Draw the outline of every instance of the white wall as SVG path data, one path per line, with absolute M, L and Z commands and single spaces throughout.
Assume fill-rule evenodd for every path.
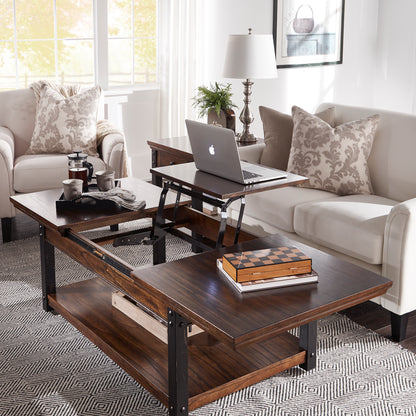
M 151 166 L 151 152 L 146 140 L 160 137 L 160 95 L 158 86 L 143 88 L 132 90 L 107 92 L 105 101 L 107 105 L 105 117 L 113 123 L 116 127 L 125 133 L 129 171 L 132 176 L 147 180 L 151 178 L 149 170 Z
M 373 100 L 373 71 L 376 55 L 378 12 L 378 0 L 346 0 L 344 22 L 345 26 L 344 37 L 344 64 L 336 65 L 279 69 L 277 79 L 254 81 L 251 109 L 255 118 L 252 129 L 255 134 L 262 136 L 262 127 L 258 109 L 259 105 L 270 106 L 280 111 L 290 113 L 292 105 L 298 105 L 309 111 L 313 111 L 320 102 L 327 101 L 334 101 L 350 104 L 371 105 Z M 227 80 L 222 77 L 222 72 L 227 36 L 232 33 L 241 34 L 247 33 L 249 27 L 253 27 L 253 33 L 272 33 L 273 0 L 204 0 L 206 21 L 212 23 L 206 25 L 206 38 L 210 40 L 206 47 L 206 69 L 204 75 L 204 83 L 219 81 L 233 83 L 234 100 L 241 110 L 243 97 L 243 87 L 239 80 Z M 239 124 L 238 130 L 242 130 Z
M 380 0 L 380 9 L 378 25 L 379 26 L 378 49 L 376 64 L 374 68 L 375 79 L 374 102 L 377 107 L 389 109 L 395 111 L 401 111 L 411 113 L 416 113 L 415 95 L 416 91 L 416 35 L 415 24 L 416 4 L 414 0 Z
M 254 113 L 253 132 L 262 137 L 262 127 L 258 109 L 259 105 L 269 106 L 290 114 L 292 105 L 298 105 L 312 112 L 320 102 L 329 101 L 416 113 L 416 32 L 414 28 L 414 17 L 416 13 L 416 2 L 412 0 L 345 0 L 343 64 L 305 68 L 278 69 L 278 79 L 254 81 L 251 109 Z M 203 61 L 205 65 L 201 75 L 201 85 L 216 81 L 233 83 L 234 101 L 242 108 L 243 87 L 240 81 L 223 79 L 222 73 L 227 36 L 233 33 L 247 33 L 247 28 L 252 27 L 254 33 L 272 33 L 272 22 L 273 0 L 200 0 L 203 4 L 205 44 L 200 46 L 204 49 Z M 132 171 L 135 176 L 149 178 L 151 156 L 145 139 L 159 137 L 159 91 L 134 93 L 123 106 L 123 121 L 129 154 L 132 159 Z M 241 132 L 240 121 L 236 129 Z

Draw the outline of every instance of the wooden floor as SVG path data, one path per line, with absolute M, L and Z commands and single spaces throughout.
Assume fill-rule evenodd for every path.
M 390 313 L 382 307 L 371 302 L 365 302 L 365 303 L 343 311 L 348 317 L 359 324 L 364 326 L 386 337 L 390 338 Z M 20 239 L 27 238 L 38 235 L 38 224 L 33 220 L 25 215 L 18 215 L 13 222 L 12 235 L 14 239 Z M 416 312 L 413 312 L 409 319 L 406 339 L 399 343 L 405 348 L 416 353 Z M 2 240 L 0 228 L 0 245 Z

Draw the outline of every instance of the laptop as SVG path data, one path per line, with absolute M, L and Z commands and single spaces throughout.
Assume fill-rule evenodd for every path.
M 185 120 L 186 125 L 194 159 L 197 169 L 244 185 L 286 178 L 287 172 L 251 163 L 240 161 L 237 145 L 233 130 L 190 120 Z

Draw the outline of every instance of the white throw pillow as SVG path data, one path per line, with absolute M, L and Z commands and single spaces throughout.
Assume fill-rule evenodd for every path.
M 287 171 L 309 177 L 309 183 L 304 184 L 305 187 L 319 189 L 343 195 L 356 194 L 372 194 L 372 189 L 367 161 L 370 154 L 374 137 L 380 117 L 375 115 L 359 120 L 348 122 L 333 128 L 321 119 L 295 106 L 291 110 L 294 124 L 292 142 Z
M 25 154 L 64 154 L 71 153 L 76 150 L 92 156 L 98 156 L 97 147 L 96 131 L 97 117 L 101 93 L 102 91 L 100 86 L 96 86 L 73 96 L 66 98 L 48 86 L 44 86 L 41 92 L 36 114 L 35 128 L 32 137 L 30 147 Z

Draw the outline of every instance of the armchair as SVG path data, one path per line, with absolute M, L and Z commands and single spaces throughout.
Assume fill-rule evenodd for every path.
M 36 101 L 34 91 L 30 88 L 0 92 L 0 215 L 2 226 L 3 243 L 11 240 L 12 220 L 15 216 L 16 212 L 9 200 L 9 196 L 19 193 L 32 192 L 61 187 L 62 180 L 67 178 L 67 156 L 63 154 L 47 154 L 25 155 L 26 151 L 29 147 L 35 125 L 36 107 Z M 116 131 L 108 128 L 106 123 L 107 134 L 98 148 L 99 157 L 88 156 L 88 160 L 94 165 L 94 171 L 105 169 L 114 170 L 117 178 L 123 176 L 125 148 L 124 136 Z

